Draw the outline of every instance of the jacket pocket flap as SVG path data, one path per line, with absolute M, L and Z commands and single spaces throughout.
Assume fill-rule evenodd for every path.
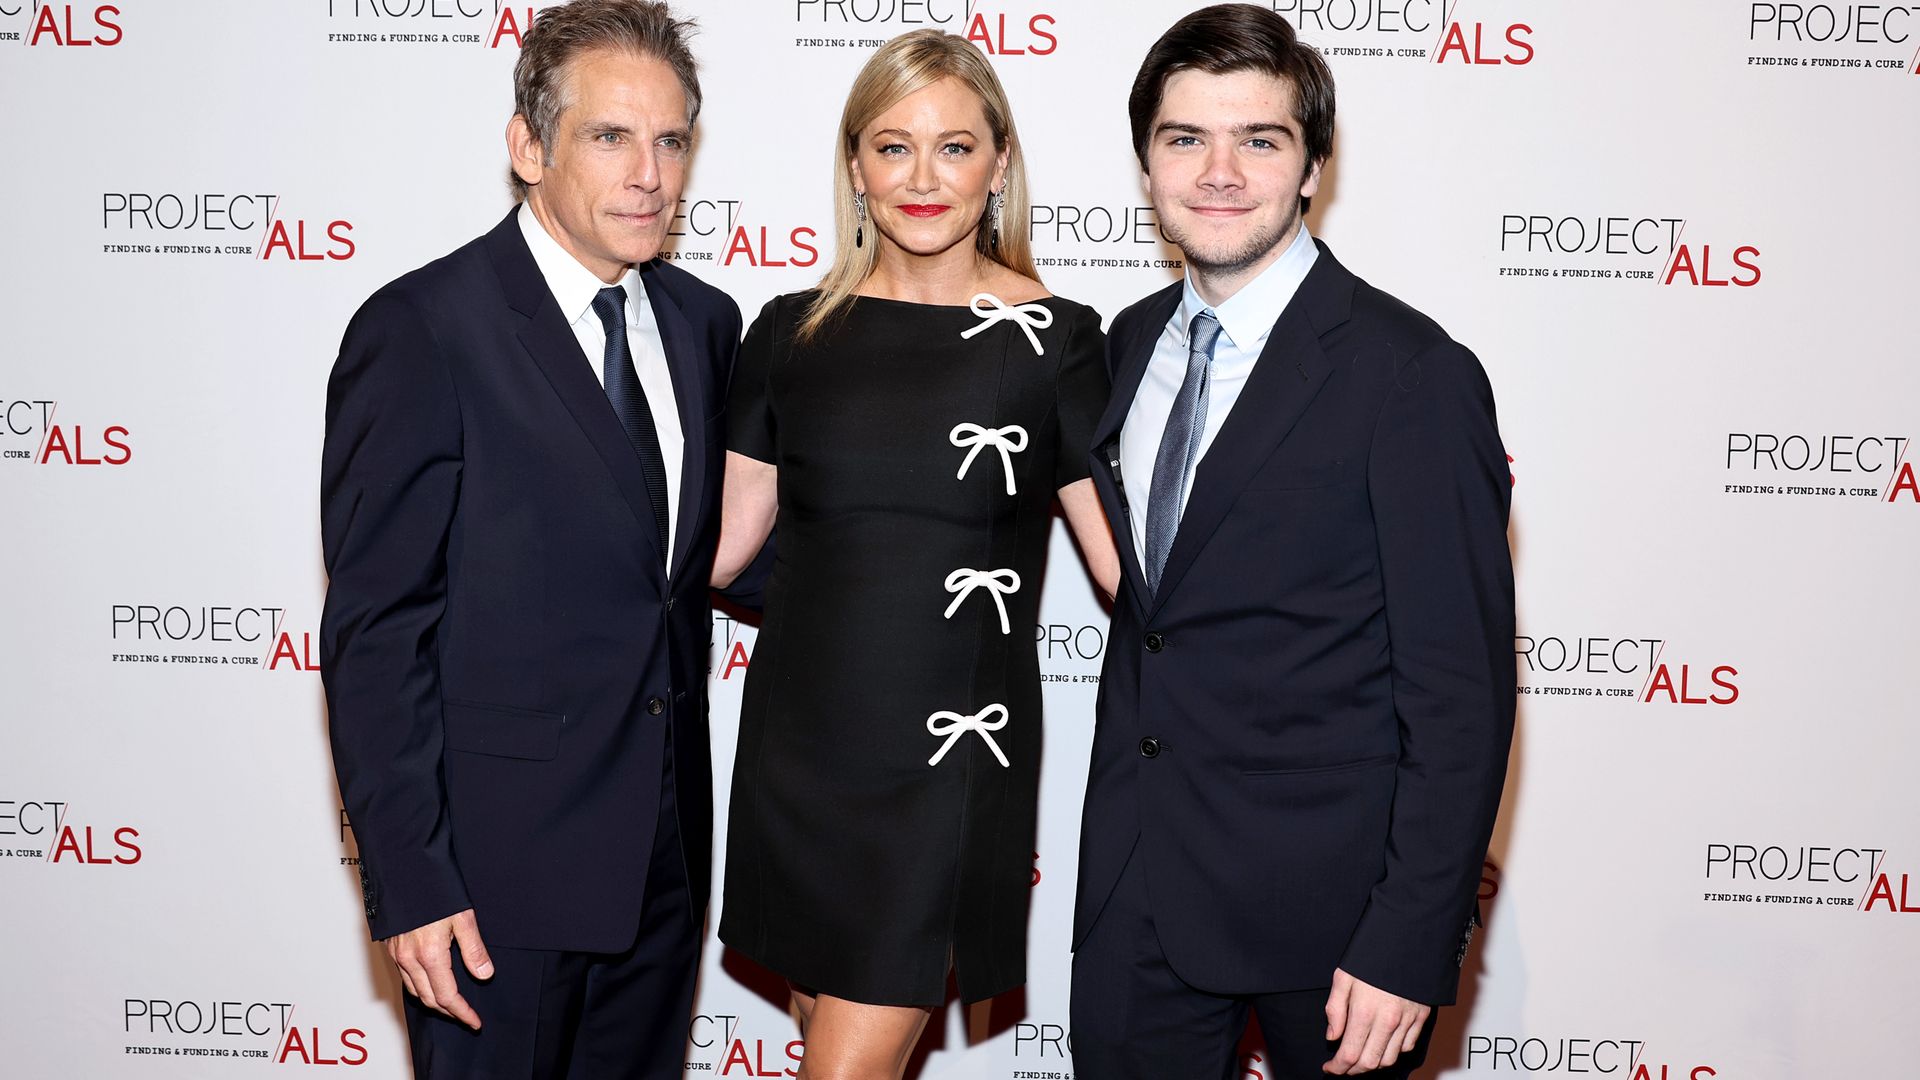
M 557 754 L 559 736 L 567 718 L 562 714 L 472 702 L 445 700 L 443 704 L 443 724 L 446 749 L 531 760 L 552 760 Z

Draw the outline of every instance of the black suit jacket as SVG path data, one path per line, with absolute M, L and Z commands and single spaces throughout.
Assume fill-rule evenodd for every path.
M 1177 283 L 1119 314 L 1108 337 L 1116 393 L 1094 441 L 1096 487 L 1120 542 L 1124 572 L 1104 669 L 1085 810 L 1075 931 L 1076 948 L 1098 915 L 1129 856 L 1143 860 L 1160 943 L 1176 972 L 1202 990 L 1256 994 L 1327 986 L 1335 968 L 1420 1003 L 1448 1004 L 1503 783 L 1514 712 L 1513 587 L 1506 528 L 1510 483 L 1489 386 L 1477 359 L 1427 318 L 1353 276 L 1321 244 L 1318 259 L 1276 325 L 1234 408 L 1199 465 L 1157 595 L 1148 595 L 1132 543 L 1117 440 L 1152 351 L 1182 292 Z
M 330 579 L 320 634 L 336 774 L 358 845 L 371 935 L 381 939 L 473 906 L 488 944 L 525 948 L 618 952 L 634 939 L 658 811 L 669 724 L 684 852 L 698 919 L 706 901 L 711 842 L 711 782 L 705 689 L 710 629 L 708 583 L 718 523 L 726 390 L 742 320 L 727 295 L 659 261 L 640 267 L 670 367 L 686 447 L 669 586 L 638 458 L 510 214 L 487 235 L 377 291 L 351 320 L 329 383 L 321 494 L 325 562 Z

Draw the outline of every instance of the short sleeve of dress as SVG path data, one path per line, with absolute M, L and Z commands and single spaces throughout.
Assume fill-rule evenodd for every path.
M 776 464 L 776 436 L 775 415 L 770 392 L 770 379 L 777 342 L 783 336 L 776 331 L 781 315 L 781 298 L 776 297 L 764 306 L 747 331 L 738 353 L 730 384 L 727 449 L 768 464 Z
M 1055 458 L 1055 490 L 1090 476 L 1089 458 L 1094 431 L 1109 401 L 1110 388 L 1105 359 L 1105 338 L 1100 328 L 1099 314 L 1089 307 L 1078 306 L 1071 317 L 1072 322 L 1056 378 L 1056 411 L 1058 419 L 1058 441 Z

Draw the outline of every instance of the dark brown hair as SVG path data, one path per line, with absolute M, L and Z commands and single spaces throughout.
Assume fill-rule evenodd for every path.
M 1128 105 L 1135 150 L 1143 171 L 1147 169 L 1147 146 L 1168 78 L 1179 71 L 1194 70 L 1217 75 L 1246 71 L 1260 72 L 1287 82 L 1293 90 L 1295 121 L 1301 126 L 1308 165 L 1324 162 L 1331 154 L 1336 107 L 1333 75 L 1317 50 L 1299 41 L 1291 24 L 1269 8 L 1247 3 L 1225 3 L 1198 9 L 1178 21 L 1151 47 L 1134 81 Z M 1303 213 L 1310 200 L 1301 198 Z
M 687 101 L 689 129 L 697 118 L 702 99 L 695 60 L 685 41 L 696 28 L 690 20 L 676 19 L 665 3 L 648 0 L 572 0 L 540 11 L 526 35 L 514 71 L 515 113 L 525 118 L 550 165 L 560 115 L 572 100 L 571 65 L 581 54 L 598 49 L 618 49 L 668 64 L 680 82 Z M 516 173 L 511 179 L 517 194 L 524 198 L 528 187 Z

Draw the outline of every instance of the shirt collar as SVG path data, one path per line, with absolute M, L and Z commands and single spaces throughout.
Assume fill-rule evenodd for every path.
M 1203 312 L 1212 312 L 1220 322 L 1223 333 L 1237 350 L 1250 353 L 1262 345 L 1316 260 L 1318 250 L 1303 220 L 1294 239 L 1281 256 L 1227 300 L 1216 307 L 1207 304 L 1195 290 L 1190 272 L 1184 281 L 1179 316 L 1179 331 L 1184 345 L 1194 317 Z
M 518 223 L 527 244 L 567 323 L 572 326 L 591 312 L 593 301 L 599 292 L 608 286 L 565 250 L 547 231 L 524 202 L 518 213 Z M 630 267 L 619 283 L 627 294 L 625 317 L 629 326 L 639 325 L 636 302 L 646 294 L 636 268 Z

